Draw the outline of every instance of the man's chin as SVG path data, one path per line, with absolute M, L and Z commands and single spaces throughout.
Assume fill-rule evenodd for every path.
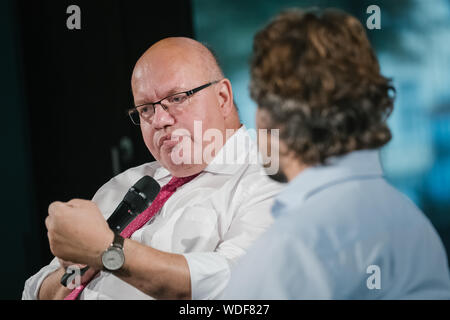
M 270 179 L 280 183 L 285 183 L 289 182 L 287 177 L 281 169 L 278 164 L 278 162 L 268 162 L 270 163 L 262 164 L 263 170 L 264 168 L 265 173 Z
M 186 163 L 182 162 L 178 163 L 174 163 L 170 157 L 170 156 L 166 157 L 162 157 L 159 161 L 161 165 L 169 171 L 173 176 L 180 177 L 184 177 L 192 175 L 201 172 L 206 166 L 207 165 L 199 164 Z
M 183 165 L 178 165 L 168 168 L 172 175 L 178 177 L 185 177 L 193 175 L 201 172 L 204 168 L 203 166 L 199 165 L 187 165 L 181 164 Z
M 280 170 L 279 170 L 274 174 L 267 174 L 267 175 L 270 179 L 280 183 L 288 183 L 288 180 L 286 175 Z

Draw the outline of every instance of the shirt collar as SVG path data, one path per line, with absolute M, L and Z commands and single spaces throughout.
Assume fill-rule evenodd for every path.
M 245 126 L 243 124 L 234 134 L 230 136 L 223 147 L 221 148 L 219 152 L 203 171 L 219 174 L 233 175 L 244 164 L 248 162 L 247 159 L 251 151 L 255 151 L 256 145 L 250 135 Z M 153 177 L 157 180 L 164 178 L 172 174 L 158 162 L 158 165 L 154 172 Z
M 376 176 L 382 176 L 383 172 L 379 158 L 379 150 L 361 150 L 359 151 L 354 151 L 346 155 L 329 158 L 327 165 L 319 165 L 305 169 L 286 186 L 278 195 L 272 209 L 273 215 L 276 217 L 283 212 L 289 211 L 288 209 L 293 206 L 297 206 L 308 198 L 312 194 L 321 189 L 324 189 L 338 182 L 351 179 Z
M 165 168 L 157 161 L 157 166 L 155 169 L 154 174 L 153 172 L 153 177 L 155 180 L 159 180 L 171 175 L 170 171 L 169 171 Z

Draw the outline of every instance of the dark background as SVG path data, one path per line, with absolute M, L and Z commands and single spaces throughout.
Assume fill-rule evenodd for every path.
M 44 222 L 49 204 L 56 200 L 67 201 L 73 197 L 90 199 L 98 188 L 119 172 L 153 159 L 142 141 L 139 127 L 133 125 L 126 114 L 127 109 L 133 105 L 130 83 L 132 70 L 137 60 L 148 47 L 158 40 L 170 36 L 193 36 L 190 1 L 162 1 L 156 6 L 154 1 L 107 0 L 83 1 L 20 1 L 2 0 L 0 4 L 1 68 L 0 85 L 2 89 L 2 170 L 7 177 L 2 187 L 2 226 L 5 231 L 1 262 L 1 282 L 0 299 L 20 299 L 25 280 L 52 260 Z M 74 3 L 81 8 L 81 30 L 70 30 L 66 27 L 67 7 Z

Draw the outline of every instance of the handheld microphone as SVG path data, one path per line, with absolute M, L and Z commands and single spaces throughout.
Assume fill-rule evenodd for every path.
M 116 233 L 122 232 L 128 224 L 147 208 L 156 197 L 160 190 L 160 186 L 156 180 L 149 176 L 144 176 L 130 188 L 121 202 L 109 218 L 108 218 L 107 222 L 111 230 L 112 230 Z
M 149 176 L 144 176 L 133 185 L 128 191 L 123 199 L 116 208 L 112 214 L 107 220 L 108 226 L 116 233 L 120 233 L 141 213 L 150 206 L 151 202 L 156 198 L 160 190 L 160 186 L 156 180 Z M 68 269 L 61 279 L 60 283 L 65 286 L 72 282 L 73 279 L 76 274 L 75 270 L 70 270 Z M 80 277 L 90 268 L 87 266 L 80 270 Z

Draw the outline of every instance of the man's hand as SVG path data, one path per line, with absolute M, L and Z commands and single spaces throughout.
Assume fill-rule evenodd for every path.
M 97 207 L 93 202 L 84 200 L 72 200 L 67 203 L 55 202 L 49 206 L 49 215 L 46 220 L 51 251 L 54 255 L 60 259 L 61 266 L 67 266 L 71 260 L 76 264 L 88 265 L 95 270 L 101 270 L 103 266 L 101 259 L 101 255 L 112 243 L 114 236 L 113 231 L 109 229 L 108 224 Z M 145 293 L 157 299 L 191 299 L 191 288 L 189 267 L 183 255 L 160 251 L 132 240 L 126 238 L 124 244 L 125 263 L 121 270 L 115 271 L 114 275 Z M 43 299 L 63 298 L 70 291 L 58 283 L 64 272 L 63 268 L 48 277 L 43 283 L 39 297 Z M 82 284 L 85 277 L 81 277 Z
M 87 265 L 97 270 L 102 269 L 101 256 L 102 252 L 107 249 L 113 240 L 114 235 L 95 203 L 86 200 L 74 199 L 66 203 L 60 202 L 54 202 L 50 205 L 48 210 L 49 214 L 45 221 L 46 226 L 48 230 L 48 236 L 51 250 L 54 255 L 60 259 Z

